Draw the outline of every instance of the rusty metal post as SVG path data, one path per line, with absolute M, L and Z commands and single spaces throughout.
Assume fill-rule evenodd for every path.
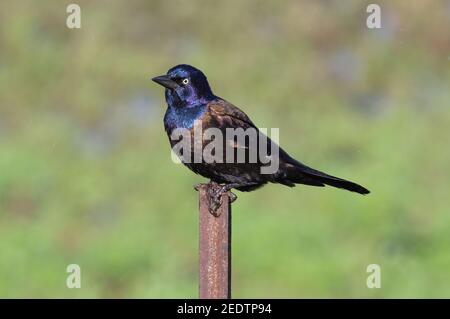
M 208 185 L 203 185 L 199 187 L 199 295 L 200 299 L 222 299 L 231 298 L 231 204 L 229 200 L 229 193 L 222 194 L 222 204 L 217 211 L 217 216 L 212 215 L 209 211 L 208 204 Z

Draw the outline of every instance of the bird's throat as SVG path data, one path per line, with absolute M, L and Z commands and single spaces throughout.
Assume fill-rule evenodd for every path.
M 164 123 L 168 132 L 173 130 L 177 128 L 182 128 L 189 129 L 193 127 L 195 120 L 201 120 L 207 108 L 207 104 L 199 104 L 190 106 L 180 107 L 168 106 L 164 119 Z

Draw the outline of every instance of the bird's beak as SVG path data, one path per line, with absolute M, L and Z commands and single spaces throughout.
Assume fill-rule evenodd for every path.
M 152 82 L 153 81 L 159 84 L 168 89 L 176 89 L 179 85 L 174 81 L 167 75 L 161 75 L 163 76 L 159 76 L 152 78 Z

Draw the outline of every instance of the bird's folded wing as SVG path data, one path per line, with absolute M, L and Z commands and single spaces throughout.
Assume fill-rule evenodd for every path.
M 232 122 L 240 121 L 244 123 L 238 126 L 247 126 L 256 127 L 246 114 L 237 107 L 230 103 L 222 99 L 218 99 L 208 103 L 209 110 L 214 113 L 220 117 L 229 117 Z

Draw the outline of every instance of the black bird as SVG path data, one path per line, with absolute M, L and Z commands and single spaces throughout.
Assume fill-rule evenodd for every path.
M 259 131 L 247 115 L 236 106 L 213 94 L 206 77 L 203 72 L 191 66 L 183 64 L 169 69 L 166 75 L 159 76 L 151 79 L 165 88 L 165 96 L 168 106 L 164 118 L 164 125 L 172 147 L 176 145 L 178 141 L 170 138 L 175 129 L 186 129 L 193 133 L 195 120 L 200 122 L 203 132 L 209 128 L 218 128 L 225 134 L 226 128 L 241 128 L 245 130 L 251 128 Z M 262 174 L 261 169 L 265 164 L 258 160 L 252 163 L 248 161 L 250 140 L 246 139 L 244 145 L 238 145 L 236 138 L 228 141 L 225 137 L 224 146 L 232 144 L 237 152 L 240 147 L 246 149 L 246 163 L 226 163 L 225 158 L 221 163 L 202 160 L 197 163 L 183 154 L 179 154 L 184 164 L 194 172 L 210 179 L 213 191 L 210 209 L 212 213 L 219 207 L 222 193 L 234 188 L 241 191 L 252 191 L 269 182 L 282 184 L 292 187 L 296 184 L 303 184 L 322 187 L 326 185 L 344 189 L 362 194 L 368 194 L 369 190 L 355 183 L 322 172 L 309 167 L 291 157 L 279 147 L 279 163 L 278 170 L 270 174 Z M 265 137 L 270 145 L 271 141 L 261 133 L 257 138 Z M 272 155 L 272 147 L 268 146 L 268 152 Z M 194 151 L 194 142 L 192 142 L 192 151 Z M 190 138 L 194 138 L 192 133 Z

